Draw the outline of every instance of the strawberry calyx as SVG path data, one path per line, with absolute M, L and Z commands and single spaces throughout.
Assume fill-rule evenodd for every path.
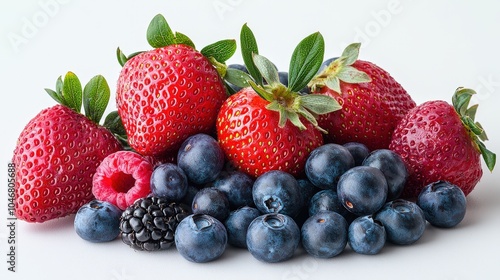
M 147 29 L 147 40 L 150 46 L 156 49 L 172 45 L 186 45 L 196 50 L 196 47 L 192 40 L 186 35 L 182 33 L 173 31 L 162 14 L 157 14 L 151 21 Z M 200 50 L 200 53 L 207 57 L 214 66 L 221 77 L 225 77 L 226 69 L 225 63 L 235 52 L 237 47 L 235 39 L 224 39 L 208 45 Z M 119 64 L 123 67 L 128 60 L 145 51 L 135 52 L 127 56 L 118 47 L 116 53 Z
M 352 65 L 358 58 L 361 45 L 360 43 L 352 43 L 345 48 L 341 56 L 333 61 L 320 73 L 311 80 L 308 85 L 314 93 L 317 89 L 325 86 L 340 94 L 341 92 L 340 85 L 340 81 L 352 84 L 370 82 L 371 78 L 364 72 L 356 69 Z
M 279 112 L 279 120 L 278 127 L 283 128 L 288 120 L 300 129 L 305 131 L 306 127 L 302 122 L 300 117 L 302 117 L 323 133 L 328 133 L 318 125 L 317 119 L 318 115 L 329 113 L 340 109 L 341 107 L 335 99 L 327 95 L 315 94 L 304 94 L 300 92 L 307 84 L 317 72 L 322 62 L 324 53 L 324 40 L 322 36 L 319 32 L 314 33 L 305 38 L 298 44 L 293 53 L 290 63 L 288 81 L 288 87 L 280 82 L 278 72 L 274 64 L 264 56 L 258 54 L 258 50 L 255 38 L 249 27 L 245 24 L 242 29 L 241 40 L 243 58 L 251 77 L 247 79 L 246 83 L 250 85 L 256 93 L 269 102 L 265 109 Z M 241 77 L 245 77 L 241 73 Z
M 472 97 L 476 92 L 471 89 L 459 87 L 455 92 L 452 98 L 452 104 L 455 110 L 459 116 L 464 126 L 467 130 L 476 147 L 481 154 L 489 170 L 492 171 L 494 168 L 496 161 L 496 154 L 487 149 L 483 142 L 488 140 L 486 133 L 480 123 L 475 121 L 476 111 L 477 113 L 478 104 L 473 105 L 469 107 L 469 104 Z
M 63 79 L 61 75 L 57 80 L 55 90 L 45 88 L 45 91 L 58 103 L 71 109 L 76 113 L 81 114 L 82 104 L 84 109 L 84 115 L 95 124 L 99 125 L 109 102 L 110 96 L 110 88 L 105 78 L 101 75 L 97 75 L 90 79 L 89 81 L 83 88 L 79 78 L 73 72 L 69 71 L 65 75 Z M 125 130 L 117 111 L 112 111 L 105 119 L 103 126 L 110 130 L 121 143 L 123 146 L 127 143 Z

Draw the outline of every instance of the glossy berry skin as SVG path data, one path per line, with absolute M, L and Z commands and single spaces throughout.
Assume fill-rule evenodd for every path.
M 336 191 L 330 190 L 322 190 L 314 195 L 311 199 L 309 203 L 309 209 L 308 207 L 309 216 L 312 216 L 322 211 L 332 211 L 341 214 L 345 218 L 348 223 L 352 221 L 356 216 L 345 208 L 341 202 L 338 196 Z
M 15 214 L 17 218 L 25 221 L 39 223 L 76 213 L 81 206 L 93 200 L 92 189 L 92 177 L 100 163 L 106 156 L 123 149 L 111 132 L 89 120 L 84 116 L 62 105 L 56 105 L 43 110 L 30 120 L 19 135 L 12 160 L 15 166 Z
M 219 75 L 207 58 L 191 47 L 184 45 L 171 45 L 141 53 L 128 60 L 122 69 L 118 79 L 116 98 L 117 108 L 127 134 L 129 143 L 132 148 L 143 155 L 161 156 L 179 148 L 182 142 L 191 135 L 198 133 L 208 133 L 213 129 L 218 111 L 226 96 L 225 87 Z
M 409 178 L 402 194 L 403 198 L 412 199 L 417 198 L 424 186 L 440 180 L 445 180 L 460 187 L 467 196 L 479 181 L 483 173 L 481 165 L 479 152 L 453 106 L 444 101 L 428 101 L 418 106 L 412 110 L 404 117 L 396 128 L 393 135 L 390 148 L 402 157 L 409 171 Z
M 348 224 L 343 216 L 333 211 L 322 211 L 308 218 L 303 225 L 301 229 L 301 238 L 303 246 L 307 253 L 317 258 L 331 258 L 338 255 L 343 252 L 347 244 L 347 236 Z
M 181 221 L 177 227 L 175 233 L 175 244 L 178 251 L 184 258 L 192 262 L 199 263 L 203 263 L 212 261 L 220 257 L 225 251 L 227 244 L 227 232 L 223 224 L 218 220 L 208 215 L 202 214 L 192 214 Z
M 412 244 L 419 240 L 425 231 L 426 223 L 425 217 L 423 212 L 417 204 L 403 199 L 396 199 L 385 204 L 380 211 L 375 214 L 374 218 L 382 223 L 385 228 L 387 236 L 387 241 L 399 245 L 407 245 Z
M 358 70 L 365 72 L 371 78 L 371 82 L 354 84 L 344 82 L 340 81 L 341 95 L 325 86 L 317 89 L 315 93 L 321 93 L 335 98 L 342 107 L 342 109 L 322 116 L 318 119 L 319 125 L 323 128 L 328 131 L 327 138 L 327 142 L 332 142 L 340 144 L 344 144 L 350 142 L 359 142 L 364 144 L 371 150 L 384 148 L 388 148 L 393 131 L 401 118 L 412 108 L 416 105 L 404 88 L 386 71 L 373 63 L 361 60 L 357 60 L 352 66 Z
M 302 200 L 302 204 L 304 207 L 308 207 L 310 201 L 313 196 L 321 190 L 312 184 L 308 179 L 303 178 L 301 179 L 297 179 L 297 181 L 299 185 L 299 190 L 301 194 Z
M 402 193 L 406 183 L 408 176 L 408 171 L 406 167 L 405 163 L 401 157 L 396 153 L 390 150 L 386 149 L 379 149 L 370 153 L 370 155 L 364 160 L 363 165 L 368 166 L 374 167 L 380 170 L 384 175 L 387 181 L 388 189 L 388 195 L 387 199 L 392 200 L 398 198 Z
M 226 196 L 222 191 L 212 188 L 203 188 L 197 192 L 193 199 L 192 204 L 192 214 L 206 214 L 212 216 L 220 221 L 224 221 L 229 215 L 230 211 L 230 207 L 229 202 Z
M 382 249 L 386 242 L 386 234 L 384 226 L 381 222 L 374 219 L 372 215 L 362 216 L 357 218 L 349 225 L 348 232 L 348 241 L 349 245 L 353 251 L 359 254 L 372 255 L 378 254 Z
M 231 209 L 237 209 L 244 206 L 252 206 L 254 205 L 252 193 L 252 190 L 254 182 L 253 178 L 247 174 L 243 172 L 237 171 L 233 171 L 229 172 L 222 172 L 221 174 L 212 184 L 213 188 L 217 189 L 221 191 L 227 196 Z
M 310 152 L 323 144 L 323 137 L 321 132 L 313 127 L 309 122 L 302 120 L 307 130 L 301 130 L 288 121 L 283 128 L 278 127 L 280 113 L 264 108 L 270 103 L 259 96 L 250 88 L 245 88 L 227 99 L 222 106 L 217 118 L 217 138 L 228 160 L 239 170 L 247 173 L 255 178 L 271 170 L 282 170 L 295 176 L 302 173 L 307 158 Z
M 262 262 L 273 263 L 281 262 L 292 258 L 300 242 L 300 229 L 292 218 L 286 215 L 275 213 L 267 214 L 258 217 L 251 222 L 248 228 L 246 240 L 248 249 L 252 256 Z
M 296 179 L 291 175 L 285 172 L 276 170 L 265 173 L 256 179 L 253 186 L 252 192 L 254 204 L 259 211 L 263 213 L 279 213 L 293 217 L 294 217 L 300 212 L 302 199 L 298 183 Z
M 131 151 L 118 151 L 108 156 L 101 162 L 96 171 L 93 178 L 93 183 L 92 192 L 96 199 L 109 202 L 118 207 L 119 209 L 124 210 L 138 199 L 147 196 L 151 191 L 150 182 L 153 171 L 153 166 L 147 159 L 136 153 Z
M 355 165 L 354 159 L 349 151 L 341 145 L 330 143 L 321 146 L 312 151 L 306 162 L 305 169 L 305 173 L 312 184 L 321 189 L 336 189 L 338 180 L 339 180 L 340 176 Z
M 112 241 L 119 235 L 120 231 L 119 224 L 122 211 L 111 203 L 94 200 L 82 206 L 75 215 L 74 226 L 76 233 L 83 239 L 92 242 L 98 243 Z
M 370 151 L 367 146 L 361 143 L 353 142 L 349 142 L 342 145 L 346 148 L 347 148 L 353 157 L 355 162 L 355 166 L 360 166 L 368 155 L 370 154 Z
M 359 166 L 351 169 L 344 173 L 339 180 L 337 187 L 337 191 L 339 199 L 343 206 L 353 214 L 360 216 L 372 214 L 379 210 L 383 206 L 386 201 L 388 191 L 387 182 L 382 172 L 377 168 L 366 166 Z
M 445 181 L 439 181 L 425 186 L 417 200 L 417 205 L 423 210 L 426 220 L 435 227 L 450 228 L 456 226 L 462 221 L 466 213 L 466 205 L 467 203 L 466 198 L 462 190 L 457 186 Z
M 189 137 L 183 142 L 178 152 L 177 160 L 177 164 L 185 173 L 190 182 L 201 185 L 215 180 L 222 170 L 224 166 L 224 154 L 217 141 L 210 135 L 200 133 Z
M 252 221 L 256 218 L 262 214 L 256 209 L 256 208 L 245 206 L 232 211 L 229 216 L 224 222 L 228 235 L 228 243 L 233 246 L 241 248 L 247 248 L 246 238 L 248 227 Z
M 150 186 L 152 194 L 158 197 L 163 197 L 171 201 L 181 201 L 187 193 L 188 187 L 188 182 L 187 177 L 182 169 L 177 166 L 177 165 L 169 163 L 165 163 L 160 165 L 156 167 L 152 173 L 150 182 Z

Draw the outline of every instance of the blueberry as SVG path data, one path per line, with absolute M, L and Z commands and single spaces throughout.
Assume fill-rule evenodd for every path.
M 301 239 L 305 250 L 311 255 L 317 258 L 331 258 L 338 255 L 345 249 L 347 242 L 347 234 L 348 226 L 344 217 L 336 212 L 330 211 L 322 211 L 308 218 L 303 225 L 301 231 Z
M 258 260 L 271 263 L 279 262 L 287 260 L 293 257 L 294 253 L 298 247 L 300 240 L 300 229 L 291 217 L 277 213 L 273 213 L 260 216 L 253 220 L 249 225 L 246 239 L 249 252 Z
M 183 169 L 189 181 L 196 184 L 204 184 L 212 181 L 216 179 L 223 168 L 225 159 L 222 149 L 214 138 L 206 134 L 199 133 L 191 136 L 186 139 L 181 146 L 178 152 L 177 161 L 178 166 Z
M 309 210 L 309 216 L 312 216 L 322 211 L 332 211 L 341 214 L 346 220 L 349 223 L 357 217 L 354 214 L 347 210 L 340 201 L 336 192 L 332 190 L 322 190 L 314 195 L 311 199 L 309 205 L 308 212 Z
M 302 200 L 302 205 L 304 206 L 308 206 L 310 199 L 318 192 L 322 190 L 316 187 L 307 179 L 298 179 L 297 181 L 299 185 L 299 190 L 301 194 Z
M 386 232 L 388 241 L 400 245 L 408 245 L 413 243 L 420 239 L 424 232 L 426 224 L 424 213 L 417 204 L 403 199 L 396 199 L 385 204 L 381 210 L 374 215 L 375 219 L 380 221 L 384 225 Z
M 193 200 L 195 196 L 198 192 L 199 190 L 196 186 L 192 185 L 188 185 L 188 187 L 185 195 L 182 199 L 181 202 L 184 204 L 188 205 L 192 205 Z
M 337 188 L 337 193 L 342 204 L 348 210 L 356 215 L 360 216 L 372 214 L 379 210 L 383 206 L 386 201 L 388 189 L 386 180 L 382 172 L 377 168 L 366 166 L 357 166 L 347 171 L 339 180 Z
M 409 175 L 405 164 L 402 158 L 398 154 L 393 151 L 386 149 L 379 149 L 370 153 L 370 155 L 364 160 L 363 165 L 377 168 L 382 171 L 387 181 L 388 189 L 388 200 L 392 200 L 398 198 L 401 194 L 406 183 L 407 179 Z
M 252 221 L 260 215 L 260 213 L 257 209 L 252 207 L 245 206 L 231 212 L 229 216 L 224 223 L 226 227 L 227 232 L 228 236 L 228 243 L 236 247 L 243 248 L 247 248 L 246 239 L 247 231 L 248 227 Z
M 295 217 L 299 212 L 302 206 L 301 204 L 302 200 L 300 192 L 300 188 L 296 179 L 291 174 L 278 170 L 275 170 L 264 173 L 255 180 L 252 191 L 253 199 L 255 205 L 260 212 L 265 213 L 279 213 Z
M 466 197 L 463 192 L 458 186 L 446 181 L 437 181 L 424 187 L 417 199 L 417 204 L 423 211 L 426 219 L 431 225 L 444 228 L 450 228 L 459 224 L 464 218 L 466 211 Z
M 183 170 L 176 165 L 171 163 L 166 163 L 160 165 L 155 168 L 151 176 L 150 182 L 151 188 L 151 192 L 156 196 L 160 197 L 164 197 L 172 201 L 179 201 L 183 199 L 187 192 L 188 188 L 188 181 L 186 176 Z
M 381 222 L 374 219 L 372 215 L 357 217 L 350 225 L 348 229 L 348 243 L 352 250 L 359 254 L 372 255 L 378 254 L 382 249 L 386 242 L 386 235 L 385 228 Z
M 288 87 L 288 72 L 280 71 L 279 70 L 278 75 L 280 83 Z
M 201 263 L 212 261 L 220 257 L 225 251 L 227 244 L 227 233 L 223 224 L 218 220 L 208 215 L 202 214 L 193 214 L 183 219 L 178 225 L 175 232 L 175 242 L 178 252 L 186 259 L 192 262 Z
M 349 151 L 341 145 L 330 143 L 321 146 L 313 150 L 306 161 L 305 170 L 306 175 L 312 184 L 321 189 L 335 189 L 338 181 L 341 175 L 354 166 L 354 159 Z
M 222 172 L 220 176 L 213 182 L 212 186 L 217 189 L 225 193 L 229 201 L 231 209 L 236 209 L 245 206 L 253 206 L 253 202 L 252 191 L 254 181 L 252 177 L 251 177 L 245 173 L 238 171 L 233 171 L 231 172 Z
M 355 162 L 355 166 L 360 166 L 368 155 L 370 154 L 370 151 L 367 146 L 361 143 L 355 142 L 349 142 L 342 145 L 346 148 L 347 148 L 353 157 Z
M 95 243 L 112 241 L 120 234 L 120 219 L 122 212 L 119 208 L 108 202 L 94 200 L 80 207 L 76 214 L 74 222 L 74 227 L 77 234 L 83 239 Z
M 230 210 L 229 202 L 226 196 L 222 191 L 212 188 L 205 188 L 198 191 L 194 197 L 192 203 L 192 210 L 193 214 L 206 214 L 211 216 L 219 220 L 219 221 L 223 221 L 229 216 Z

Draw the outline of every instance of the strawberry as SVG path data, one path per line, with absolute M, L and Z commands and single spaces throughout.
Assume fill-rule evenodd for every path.
M 404 198 L 417 198 L 424 186 L 440 180 L 448 181 L 460 187 L 466 196 L 473 190 L 483 174 L 481 167 L 480 155 L 482 155 L 490 171 L 495 167 L 496 155 L 487 149 L 482 141 L 487 140 L 486 134 L 480 124 L 474 121 L 477 105 L 467 108 L 474 91 L 469 89 L 458 88 L 453 97 L 452 104 L 439 100 L 426 102 L 410 110 L 397 126 L 392 137 L 390 148 L 402 157 L 409 170 L 409 177 L 402 194 Z
M 387 72 L 371 62 L 358 60 L 360 44 L 355 43 L 348 46 L 344 51 L 341 57 L 335 60 L 313 79 L 309 85 L 314 93 L 324 94 L 335 98 L 343 109 L 321 116 L 318 120 L 319 125 L 327 131 L 327 141 L 342 144 L 349 142 L 359 142 L 364 144 L 371 150 L 388 148 L 394 128 L 407 111 L 416 105 L 404 88 Z
M 120 143 L 110 131 L 98 124 L 101 117 L 109 100 L 109 88 L 103 76 L 97 76 L 90 80 L 82 92 L 80 81 L 73 73 L 69 72 L 63 80 L 59 78 L 57 82 L 56 91 L 46 90 L 53 98 L 61 104 L 43 110 L 32 119 L 28 123 L 19 136 L 14 152 L 13 159 L 16 169 L 15 200 L 16 217 L 29 222 L 42 222 L 75 213 L 84 204 L 92 200 L 92 178 L 98 166 L 103 158 L 112 153 L 122 149 Z M 82 105 L 82 96 L 85 110 L 87 117 L 79 113 Z M 108 124 L 113 119 L 107 118 Z
M 245 25 L 242 30 L 242 50 L 248 68 L 253 78 L 246 80 L 251 87 L 244 88 L 227 99 L 222 106 L 218 115 L 216 126 L 218 140 L 229 162 L 238 169 L 252 176 L 257 177 L 270 170 L 282 170 L 297 176 L 303 171 L 306 160 L 311 151 L 323 144 L 323 139 L 321 131 L 313 115 L 330 112 L 338 108 L 336 103 L 333 99 L 323 95 L 307 95 L 299 94 L 298 90 L 302 89 L 317 71 L 323 58 L 324 41 L 320 33 L 315 33 L 304 39 L 297 47 L 292 58 L 287 87 L 280 82 L 277 70 L 272 63 L 263 56 L 258 55 L 253 34 L 249 28 Z M 231 82 L 243 87 L 236 81 Z M 264 85 L 262 78 L 266 81 Z
M 125 128 L 130 146 L 142 155 L 157 158 L 163 158 L 177 150 L 183 141 L 191 135 L 198 133 L 208 133 L 213 130 L 218 110 L 227 96 L 222 78 L 210 61 L 223 62 L 234 53 L 235 44 L 232 40 L 221 41 L 214 45 L 208 46 L 200 52 L 196 50 L 191 40 L 181 33 L 173 34 L 163 16 L 157 15 L 152 21 L 148 29 L 148 41 L 154 49 L 148 51 L 137 53 L 130 57 L 125 57 L 119 50 L 118 57 L 123 66 L 118 81 L 116 98 L 117 108 Z M 221 56 L 220 49 L 229 45 L 229 51 L 224 49 Z

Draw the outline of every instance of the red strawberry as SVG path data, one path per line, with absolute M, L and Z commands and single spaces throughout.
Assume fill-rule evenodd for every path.
M 82 90 L 78 78 L 72 73 L 68 73 L 63 81 L 59 78 L 56 91 L 47 90 L 52 97 L 64 105 L 57 105 L 43 110 L 29 122 L 19 136 L 13 159 L 16 169 L 15 202 L 16 216 L 20 219 L 30 222 L 41 222 L 75 213 L 79 207 L 93 199 L 92 190 L 92 177 L 102 159 L 108 155 L 121 149 L 121 145 L 109 130 L 97 124 L 104 110 L 109 99 L 109 89 L 103 77 L 99 76 L 94 77 L 86 86 L 83 95 L 85 102 L 85 110 L 92 120 L 79 113 L 82 102 Z
M 373 63 L 367 61 L 357 60 L 360 44 L 355 43 L 348 46 L 341 57 L 329 64 L 310 84 L 313 92 L 327 95 L 335 98 L 343 109 L 321 116 L 318 120 L 319 125 L 328 131 L 327 137 L 328 141 L 343 144 L 349 142 L 359 142 L 364 144 L 371 150 L 388 148 L 393 130 L 398 122 L 406 113 L 410 109 L 414 107 L 415 103 L 400 84 L 387 72 Z
M 251 175 L 256 177 L 270 170 L 283 170 L 294 175 L 298 175 L 302 172 L 306 160 L 311 151 L 323 144 L 322 133 L 309 122 L 305 123 L 306 129 L 302 131 L 296 126 L 289 122 L 282 128 L 277 125 L 280 117 L 278 112 L 265 109 L 270 102 L 262 98 L 251 88 L 245 88 L 227 99 L 221 108 L 217 121 L 218 138 L 227 158 L 239 169 Z
M 194 49 L 191 42 L 183 35 L 177 34 L 176 38 L 170 29 L 154 29 L 159 26 L 164 28 L 167 21 L 159 14 L 153 20 L 148 31 L 148 38 L 151 44 L 155 49 L 140 53 L 128 59 L 120 55 L 120 59 L 124 64 L 118 80 L 116 99 L 118 110 L 126 131 L 130 146 L 138 152 L 146 156 L 165 157 L 164 155 L 176 150 L 187 137 L 196 133 L 209 133 L 214 127 L 218 110 L 227 96 L 223 82 L 217 71 L 206 56 Z M 156 37 L 155 33 L 161 34 Z
M 277 70 L 271 62 L 264 57 L 256 54 L 255 49 L 251 51 L 245 48 L 246 43 L 242 42 L 244 55 L 253 55 L 252 59 L 246 59 L 252 63 L 246 66 L 250 69 L 255 69 L 253 77 L 258 84 L 249 80 L 251 87 L 245 88 L 228 98 L 222 106 L 217 119 L 217 136 L 221 146 L 231 164 L 252 176 L 257 177 L 270 170 L 281 170 L 296 175 L 300 175 L 304 168 L 305 163 L 311 151 L 323 144 L 323 137 L 315 119 L 314 115 L 332 111 L 338 108 L 336 103 L 333 99 L 323 95 L 303 95 L 296 92 L 304 87 L 320 66 L 322 60 L 323 40 L 319 33 L 315 33 L 303 40 L 297 47 L 292 58 L 288 87 L 280 83 Z M 242 38 L 247 38 L 252 35 L 245 25 L 241 32 L 246 32 Z M 260 76 L 266 80 L 265 86 Z
M 393 134 L 390 149 L 401 155 L 409 170 L 409 177 L 402 195 L 406 198 L 414 198 L 418 196 L 425 185 L 441 180 L 446 180 L 460 187 L 466 195 L 470 193 L 479 181 L 482 175 L 480 157 L 481 153 L 489 169 L 493 169 L 496 157 L 494 153 L 488 151 L 480 140 L 487 140 L 486 135 L 480 124 L 473 122 L 477 105 L 467 108 L 471 97 L 475 92 L 469 89 L 459 88 L 455 93 L 452 105 L 444 101 L 428 101 L 410 110 L 397 126 Z

